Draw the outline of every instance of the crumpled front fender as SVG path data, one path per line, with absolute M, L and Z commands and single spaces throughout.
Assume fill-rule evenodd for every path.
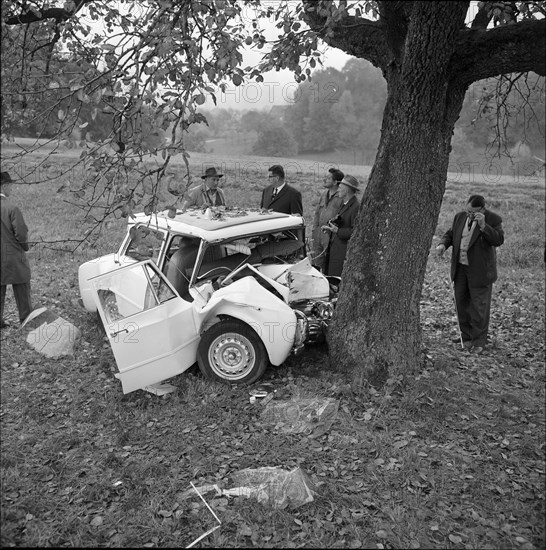
M 254 278 L 249 276 L 236 281 L 214 293 L 206 305 L 197 311 L 197 315 L 200 322 L 200 332 L 206 331 L 222 314 L 241 320 L 253 328 L 260 337 L 268 353 L 270 362 L 274 365 L 280 365 L 288 356 L 294 344 L 296 329 L 296 314 L 289 306 L 258 283 Z

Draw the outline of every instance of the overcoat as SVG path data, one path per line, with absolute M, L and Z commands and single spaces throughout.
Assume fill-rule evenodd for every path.
M 485 209 L 485 226 L 482 231 L 475 223 L 467 253 L 469 266 L 468 271 L 468 279 L 470 287 L 480 287 L 487 286 L 495 282 L 497 278 L 496 253 L 496 248 L 504 243 L 504 235 L 501 217 L 493 212 Z M 452 226 L 443 236 L 440 241 L 446 248 L 453 247 L 450 276 L 454 281 L 459 256 L 462 233 L 468 218 L 467 213 L 463 211 L 455 215 Z
M 346 255 L 348 242 L 352 234 L 354 225 L 359 211 L 359 202 L 354 195 L 346 204 L 341 206 L 338 214 L 340 218 L 337 233 L 331 233 L 331 239 L 329 247 L 327 269 L 326 274 L 330 276 L 341 276 Z
M 187 194 L 186 201 L 186 208 L 191 207 L 199 207 L 204 205 L 213 206 L 226 206 L 224 191 L 219 187 L 217 188 L 215 204 L 211 204 L 211 200 L 207 191 L 207 187 L 205 183 L 199 185 L 190 189 Z
M 1 254 L 0 284 L 2 285 L 29 283 L 31 279 L 31 273 L 29 264 L 25 252 L 29 250 L 28 241 L 28 229 L 19 208 L 10 202 L 8 198 L 4 196 L 0 196 L 1 214 L 1 230 L 0 234 Z
M 337 191 L 328 198 L 328 189 L 320 197 L 314 217 L 312 229 L 313 245 L 313 263 L 321 268 L 325 263 L 327 250 L 330 240 L 330 231 L 322 231 L 321 227 L 327 224 L 327 222 L 336 216 L 342 204 L 342 200 L 339 197 Z
M 274 186 L 270 185 L 263 189 L 260 206 L 262 208 L 267 208 L 274 211 L 289 214 L 296 214 L 303 215 L 302 195 L 300 191 L 289 185 L 286 183 L 274 199 L 272 198 Z

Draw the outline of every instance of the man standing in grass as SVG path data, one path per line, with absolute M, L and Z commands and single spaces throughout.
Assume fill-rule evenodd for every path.
M 223 174 L 217 172 L 216 167 L 210 167 L 205 170 L 205 174 L 200 177 L 204 180 L 202 184 L 193 188 L 188 191 L 187 196 L 182 209 L 184 210 L 190 207 L 200 207 L 204 205 L 209 206 L 226 206 L 225 197 L 223 191 L 219 187 L 220 178 L 222 178 Z
M 485 198 L 479 195 L 471 195 L 467 202 L 465 210 L 455 215 L 452 226 L 443 236 L 436 248 L 438 256 L 442 257 L 446 249 L 453 245 L 451 264 L 451 278 L 453 283 L 458 320 L 464 347 L 480 354 L 487 344 L 492 287 L 497 278 L 496 255 L 496 248 L 504 243 L 504 235 L 501 217 L 485 208 Z
M 262 192 L 260 207 L 282 213 L 303 215 L 302 195 L 300 191 L 289 185 L 285 181 L 285 173 L 282 165 L 273 165 L 268 169 L 269 175 L 269 184 Z
M 8 199 L 13 181 L 8 172 L 1 172 L 0 177 L 1 231 L 0 235 L 1 251 L 1 281 L 0 310 L 1 328 L 3 329 L 10 325 L 4 321 L 4 308 L 7 285 L 12 285 L 18 311 L 21 324 L 32 311 L 30 284 L 31 275 L 30 268 L 25 252 L 28 251 L 28 229 L 19 208 L 11 203 Z
M 359 211 L 360 204 L 355 194 L 361 189 L 359 187 L 360 183 L 353 175 L 345 175 L 339 185 L 338 193 L 341 203 L 340 207 L 335 217 L 327 222 L 322 228 L 329 236 L 329 243 L 325 268 L 325 274 L 328 276 L 334 276 L 341 277 L 346 256 L 348 243 L 353 231 Z
M 324 270 L 326 266 L 326 255 L 330 239 L 331 232 L 322 230 L 322 226 L 326 224 L 336 216 L 341 206 L 341 199 L 338 192 L 339 186 L 344 177 L 344 173 L 335 168 L 330 168 L 323 180 L 323 185 L 324 191 L 321 195 L 315 213 L 312 230 L 313 242 L 313 264 L 319 269 Z

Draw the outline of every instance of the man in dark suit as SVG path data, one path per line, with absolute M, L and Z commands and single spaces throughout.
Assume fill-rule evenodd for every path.
M 3 316 L 7 285 L 12 285 L 21 324 L 32 311 L 30 282 L 31 278 L 30 267 L 25 252 L 29 250 L 28 241 L 28 229 L 19 208 L 8 200 L 11 185 L 13 181 L 8 172 L 1 172 L 0 181 L 1 227 L 0 238 L 1 254 L 0 317 L 2 329 L 9 326 Z
M 327 252 L 326 267 L 325 274 L 329 276 L 336 276 L 341 277 L 342 272 L 347 250 L 348 242 L 352 234 L 359 210 L 359 202 L 356 197 L 356 194 L 359 190 L 359 181 L 354 177 L 350 175 L 345 175 L 339 185 L 338 194 L 341 204 L 336 216 L 321 228 L 325 231 L 330 232 L 330 240 Z
M 285 174 L 282 165 L 273 165 L 268 169 L 269 173 L 269 184 L 262 192 L 260 207 L 288 214 L 296 214 L 303 215 L 302 196 L 300 191 L 285 183 Z
M 457 313 L 463 345 L 480 354 L 486 345 L 488 333 L 492 287 L 497 278 L 496 255 L 496 248 L 504 243 L 504 235 L 501 217 L 485 208 L 485 198 L 479 195 L 473 195 L 467 201 L 466 210 L 455 215 L 452 226 L 443 236 L 436 248 L 438 254 L 441 258 L 446 249 L 453 245 L 451 264 L 451 278 L 453 282 Z

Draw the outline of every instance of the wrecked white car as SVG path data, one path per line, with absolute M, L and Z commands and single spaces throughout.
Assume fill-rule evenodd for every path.
M 124 394 L 151 386 L 183 372 L 197 362 L 201 371 L 209 378 L 233 384 L 252 383 L 262 376 L 268 364 L 279 365 L 305 345 L 323 339 L 337 299 L 338 278 L 326 278 L 311 265 L 306 253 L 304 219 L 299 216 L 260 210 L 221 209 L 179 211 L 172 219 L 166 212 L 149 216 L 140 213 L 130 220 L 127 234 L 118 251 L 82 264 L 79 269 L 79 285 L 82 302 L 86 310 L 99 312 L 114 353 Z

